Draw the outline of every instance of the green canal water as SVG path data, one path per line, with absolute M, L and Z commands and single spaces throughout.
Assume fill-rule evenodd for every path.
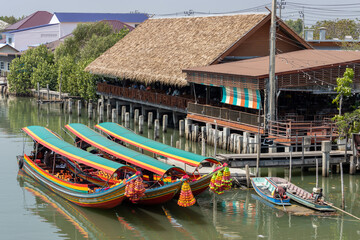
M 61 112 L 58 105 L 44 105 L 38 107 L 35 100 L 30 98 L 5 98 L 0 95 L 0 152 L 1 156 L 0 175 L 1 188 L 0 199 L 0 239 L 7 239 L 182 239 L 272 239 L 276 240 L 285 239 L 360 239 L 360 223 L 349 217 L 341 214 L 333 215 L 321 215 L 299 216 L 284 212 L 265 203 L 258 198 L 253 190 L 246 190 L 234 189 L 220 196 L 215 196 L 206 192 L 197 197 L 197 204 L 188 208 L 179 207 L 175 201 L 159 206 L 151 206 L 147 207 L 124 204 L 114 209 L 108 210 L 97 210 L 78 207 L 62 199 L 25 175 L 19 174 L 15 156 L 31 151 L 32 143 L 20 130 L 23 126 L 36 125 L 45 126 L 60 134 L 65 140 L 72 142 L 71 138 L 66 135 L 62 129 L 64 125 L 70 122 L 80 122 L 92 127 L 97 121 L 88 121 L 87 117 L 78 117 L 76 113 L 70 116 Z M 346 210 L 355 215 L 360 216 L 359 190 L 360 175 L 351 176 L 344 174 Z M 338 174 L 331 174 L 329 178 L 319 178 L 319 184 L 324 188 L 325 197 L 339 207 L 341 200 L 340 178 Z M 315 185 L 315 173 L 311 170 L 304 175 L 299 171 L 293 173 L 293 182 L 307 190 L 311 190 Z M 181 148 L 201 154 L 200 145 L 188 143 L 177 135 L 177 132 L 170 129 L 166 134 L 160 136 L 160 140 L 170 144 L 171 134 L 174 141 L 181 140 Z M 275 172 L 278 176 L 283 176 L 285 172 L 278 168 Z M 145 136 L 153 136 L 153 131 L 146 131 Z M 208 154 L 212 154 L 213 150 L 209 148 Z M 261 173 L 266 176 L 266 170 Z

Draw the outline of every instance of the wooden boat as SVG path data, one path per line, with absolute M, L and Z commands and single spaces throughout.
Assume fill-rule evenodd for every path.
M 113 138 L 113 140 L 119 140 L 134 146 L 151 152 L 171 160 L 175 160 L 184 164 L 187 169 L 193 168 L 195 170 L 192 172 L 187 172 L 191 180 L 189 183 L 194 196 L 198 195 L 207 189 L 211 180 L 212 176 L 219 171 L 220 171 L 224 168 L 217 168 L 213 171 L 205 175 L 201 176 L 198 172 L 198 170 L 202 163 L 206 162 L 220 166 L 220 163 L 216 159 L 199 155 L 176 148 L 170 146 L 141 136 L 118 124 L 110 122 L 106 122 L 96 125 L 95 127 L 104 132 Z
M 77 123 L 73 123 L 64 126 L 78 138 L 77 145 L 78 147 L 83 148 L 91 145 L 99 150 L 99 153 L 105 157 L 117 161 L 124 161 L 129 164 L 131 164 L 142 169 L 144 180 L 147 186 L 145 191 L 145 195 L 135 202 L 138 204 L 160 204 L 171 200 L 180 189 L 183 181 L 181 177 L 187 173 L 183 169 L 163 163 L 149 156 L 141 154 L 140 153 L 120 145 L 108 139 L 84 125 Z
M 287 187 L 285 188 L 287 189 L 286 193 L 290 198 L 292 200 L 300 204 L 312 209 L 320 211 L 335 211 L 335 209 L 323 203 L 319 202 L 315 202 L 315 197 L 310 193 L 301 188 L 282 178 L 274 177 L 270 177 L 269 180 L 277 186 Z
M 273 204 L 286 206 L 287 205 L 291 205 L 290 203 L 290 199 L 287 195 L 285 198 L 281 198 L 276 194 L 275 194 L 277 187 L 275 184 L 266 177 L 255 177 L 250 179 L 253 187 L 259 196 Z
M 136 172 L 134 168 L 99 157 L 82 150 L 62 140 L 54 133 L 48 129 L 40 126 L 31 126 L 21 129 L 35 141 L 35 150 L 31 155 L 17 156 L 18 160 L 19 168 L 24 170 L 26 173 L 57 194 L 71 202 L 83 207 L 100 208 L 112 208 L 120 204 L 125 198 L 125 189 L 127 181 L 137 178 L 138 176 L 134 175 L 128 179 L 124 179 L 125 171 Z M 79 178 L 76 174 L 71 173 L 66 167 L 68 160 L 86 165 L 94 169 L 105 172 L 110 176 L 117 176 L 120 182 L 114 185 L 101 188 L 96 188 L 96 186 Z

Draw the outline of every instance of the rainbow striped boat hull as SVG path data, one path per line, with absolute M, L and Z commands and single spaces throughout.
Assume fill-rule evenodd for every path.
M 36 164 L 26 155 L 22 156 L 18 156 L 18 160 L 19 166 L 21 165 L 24 172 L 36 180 L 49 189 L 65 199 L 75 204 L 83 207 L 96 208 L 104 208 L 106 209 L 115 207 L 122 203 L 125 198 L 125 184 L 120 184 L 113 187 L 102 192 L 96 193 L 89 193 L 87 184 L 70 183 L 60 179 L 50 174 L 44 170 Z M 23 162 L 20 164 L 21 160 Z

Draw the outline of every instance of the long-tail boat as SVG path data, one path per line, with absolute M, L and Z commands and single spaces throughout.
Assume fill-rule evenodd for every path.
M 89 153 L 78 148 L 62 140 L 54 133 L 48 129 L 40 126 L 30 126 L 22 129 L 25 133 L 33 139 L 35 144 L 35 150 L 29 155 L 17 156 L 19 168 L 24 170 L 26 173 L 57 194 L 71 202 L 83 207 L 100 208 L 112 208 L 120 204 L 125 198 L 125 191 L 126 183 L 139 177 L 135 174 L 127 179 L 120 176 L 125 176 L 126 172 L 136 172 L 136 169 L 126 165 L 111 161 Z M 69 161 L 84 164 L 94 169 L 104 172 L 113 178 L 115 177 L 119 179 L 119 183 L 103 188 L 95 188 L 94 184 L 84 181 L 75 174 L 71 173 L 66 166 Z
M 290 205 L 290 199 L 288 196 L 284 195 L 284 197 L 283 197 L 278 194 L 276 194 L 277 188 L 277 187 L 269 178 L 265 177 L 255 177 L 250 179 L 253 187 L 259 196 L 275 205 L 284 205 L 282 206 Z
M 335 209 L 321 201 L 322 200 L 317 201 L 316 196 L 316 194 L 312 194 L 290 182 L 285 179 L 277 177 L 269 177 L 268 179 L 276 186 L 282 186 L 280 187 L 286 188 L 286 193 L 290 198 L 292 200 L 300 204 L 312 209 L 319 211 L 335 211 Z
M 203 156 L 189 152 L 176 148 L 170 146 L 150 139 L 139 135 L 126 128 L 125 128 L 118 124 L 110 122 L 105 122 L 96 125 L 95 127 L 104 132 L 113 138 L 113 140 L 119 140 L 134 146 L 151 152 L 164 157 L 178 161 L 195 168 L 194 172 L 190 173 L 189 174 L 191 180 L 189 184 L 194 196 L 198 195 L 207 189 L 211 180 L 212 176 L 219 171 L 220 171 L 224 168 L 217 168 L 213 171 L 208 174 L 202 176 L 197 172 L 202 162 L 208 162 L 216 165 L 220 165 L 219 161 L 213 158 Z
M 180 189 L 182 184 L 181 177 L 187 173 L 183 169 L 159 161 L 155 159 L 120 145 L 108 139 L 102 135 L 82 124 L 76 123 L 72 123 L 64 126 L 77 137 L 79 141 L 77 143 L 78 147 L 83 148 L 90 145 L 98 149 L 102 155 L 110 158 L 115 161 L 124 161 L 129 164 L 139 167 L 142 171 L 145 182 L 148 186 L 145 191 L 145 195 L 135 202 L 138 204 L 160 204 L 171 200 Z

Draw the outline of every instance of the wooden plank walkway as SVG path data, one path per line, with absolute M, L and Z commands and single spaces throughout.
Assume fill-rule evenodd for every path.
M 219 154 L 215 157 L 220 161 L 228 162 L 231 167 L 239 167 L 241 168 L 247 165 L 250 167 L 256 167 L 257 154 Z M 259 167 L 288 167 L 290 160 L 290 152 L 280 152 L 278 153 L 261 153 L 260 158 Z M 316 158 L 320 167 L 322 164 L 322 151 L 310 151 L 308 152 L 304 152 L 304 159 L 302 156 L 302 152 L 292 152 L 292 167 L 298 167 L 302 166 L 311 167 L 316 166 Z M 344 161 L 345 151 L 330 151 L 330 165 L 339 163 Z M 346 153 L 350 156 L 353 151 L 349 151 Z

